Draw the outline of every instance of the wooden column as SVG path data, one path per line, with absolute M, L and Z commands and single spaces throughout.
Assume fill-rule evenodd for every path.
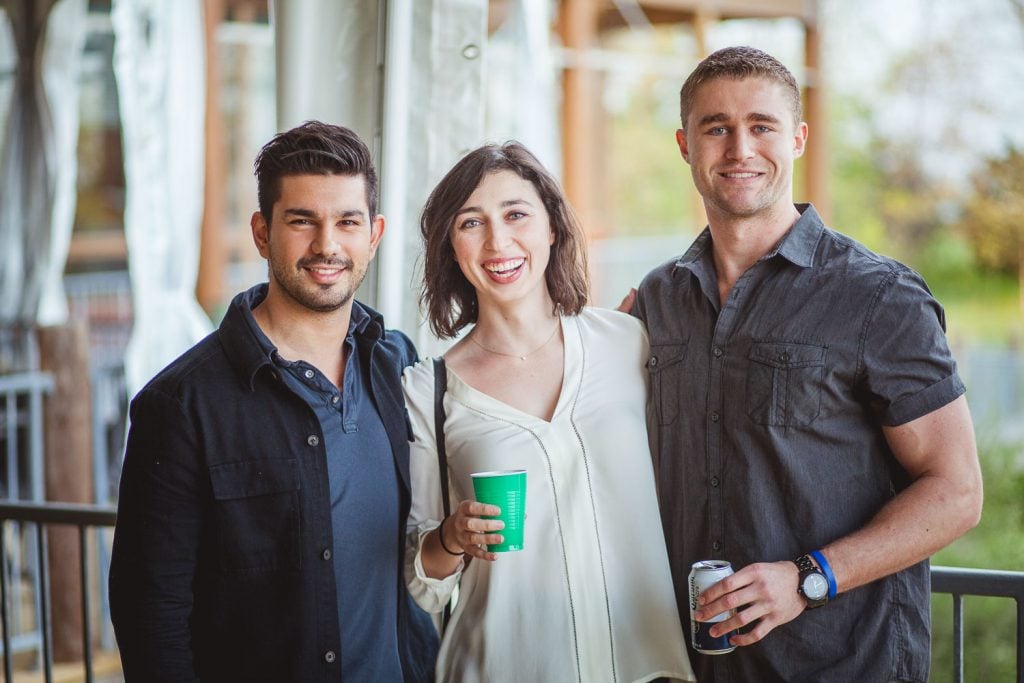
M 821 49 L 822 37 L 816 19 L 805 21 L 805 49 L 806 81 L 803 95 L 805 120 L 809 128 L 809 137 L 803 160 L 804 181 L 803 196 L 797 197 L 797 201 L 811 201 L 826 223 L 830 222 L 831 212 L 829 134 L 826 91 L 821 60 Z
M 77 503 L 89 503 L 93 501 L 91 404 L 87 331 L 84 323 L 77 323 L 40 329 L 38 335 L 41 368 L 53 375 L 54 390 L 44 401 L 44 467 L 46 501 Z M 53 655 L 56 662 L 81 661 L 83 657 L 79 539 L 77 529 L 64 526 L 51 526 L 47 534 L 49 559 Z
M 560 7 L 559 26 L 563 43 L 568 55 L 568 62 L 563 73 L 562 131 L 563 151 L 563 184 L 567 197 L 577 212 L 590 240 L 605 233 L 605 226 L 598 223 L 595 208 L 595 197 L 600 195 L 602 189 L 596 186 L 596 179 L 600 177 L 596 170 L 602 156 L 597 141 L 597 126 L 600 104 L 593 72 L 587 63 L 588 51 L 597 45 L 598 26 L 597 3 L 593 0 L 562 0 Z
M 204 0 L 206 102 L 205 113 L 205 167 L 204 204 L 201 228 L 199 262 L 196 292 L 197 300 L 208 314 L 212 314 L 223 304 L 226 263 L 227 255 L 224 234 L 227 163 L 226 157 L 227 137 L 220 107 L 220 86 L 221 74 L 216 32 L 225 17 L 225 0 Z

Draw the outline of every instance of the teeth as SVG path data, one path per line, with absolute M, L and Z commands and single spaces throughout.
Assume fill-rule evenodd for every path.
M 732 178 L 743 179 L 756 177 L 758 174 L 756 173 L 749 172 L 745 173 L 725 173 L 726 177 Z
M 522 265 L 526 260 L 521 258 L 520 259 L 516 259 L 505 261 L 499 264 L 490 264 L 483 266 L 489 271 L 495 273 L 505 273 L 514 270 Z

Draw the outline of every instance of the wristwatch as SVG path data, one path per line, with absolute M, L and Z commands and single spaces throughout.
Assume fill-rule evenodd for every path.
M 798 593 L 805 599 L 808 609 L 816 608 L 825 605 L 828 601 L 829 583 L 826 577 L 813 563 L 810 555 L 804 555 L 793 561 L 799 570 Z

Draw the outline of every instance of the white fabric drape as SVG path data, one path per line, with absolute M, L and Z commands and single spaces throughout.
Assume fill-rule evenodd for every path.
M 558 116 L 561 93 L 552 41 L 552 24 L 555 7 L 553 0 L 514 0 L 510 5 L 507 18 L 491 37 L 487 57 L 485 132 L 488 138 L 495 141 L 515 139 L 527 146 L 551 172 L 560 175 L 562 164 Z
M 115 36 L 114 70 L 118 85 L 125 157 L 125 229 L 135 322 L 125 361 L 128 392 L 133 395 L 155 373 L 211 330 L 210 322 L 195 299 L 203 191 L 204 151 L 204 36 L 200 0 L 114 0 L 111 15 Z
M 67 318 L 67 308 L 61 283 L 72 227 L 76 195 L 79 72 L 85 33 L 86 0 L 13 0 L 5 4 L 7 22 L 3 29 L 15 50 L 14 69 L 2 136 L 2 155 L 0 165 L 0 241 L 3 247 L 0 263 L 0 322 L 28 325 L 59 324 Z
M 312 117 L 350 127 L 368 143 L 379 164 L 381 211 L 387 218 L 387 231 L 374 266 L 357 297 L 382 310 L 388 325 L 408 331 L 424 355 L 438 344 L 420 322 L 417 306 L 421 270 L 416 267 L 420 249 L 418 217 L 429 191 L 461 154 L 483 142 L 483 53 L 486 41 L 487 0 L 363 0 L 341 3 L 331 0 L 281 0 L 274 3 L 275 36 L 277 43 L 279 129 L 284 130 Z
M 435 355 L 449 344 L 438 342 L 423 322 L 417 305 L 422 278 L 419 215 L 430 191 L 461 156 L 484 142 L 483 129 L 485 58 L 487 48 L 487 3 L 482 0 L 408 0 L 391 5 L 409 9 L 408 25 L 415 28 L 407 38 L 400 29 L 389 31 L 384 99 L 386 111 L 382 165 L 382 197 L 390 231 L 379 259 L 381 308 L 391 312 L 393 324 L 406 330 L 414 339 L 422 357 Z

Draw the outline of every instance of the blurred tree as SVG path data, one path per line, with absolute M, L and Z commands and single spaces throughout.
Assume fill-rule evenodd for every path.
M 1013 147 L 1003 157 L 989 159 L 972 178 L 972 190 L 964 205 L 960 226 L 969 239 L 979 264 L 993 270 L 1016 273 L 1020 284 L 1024 286 L 1024 150 Z M 1024 311 L 1024 296 L 1020 303 Z

